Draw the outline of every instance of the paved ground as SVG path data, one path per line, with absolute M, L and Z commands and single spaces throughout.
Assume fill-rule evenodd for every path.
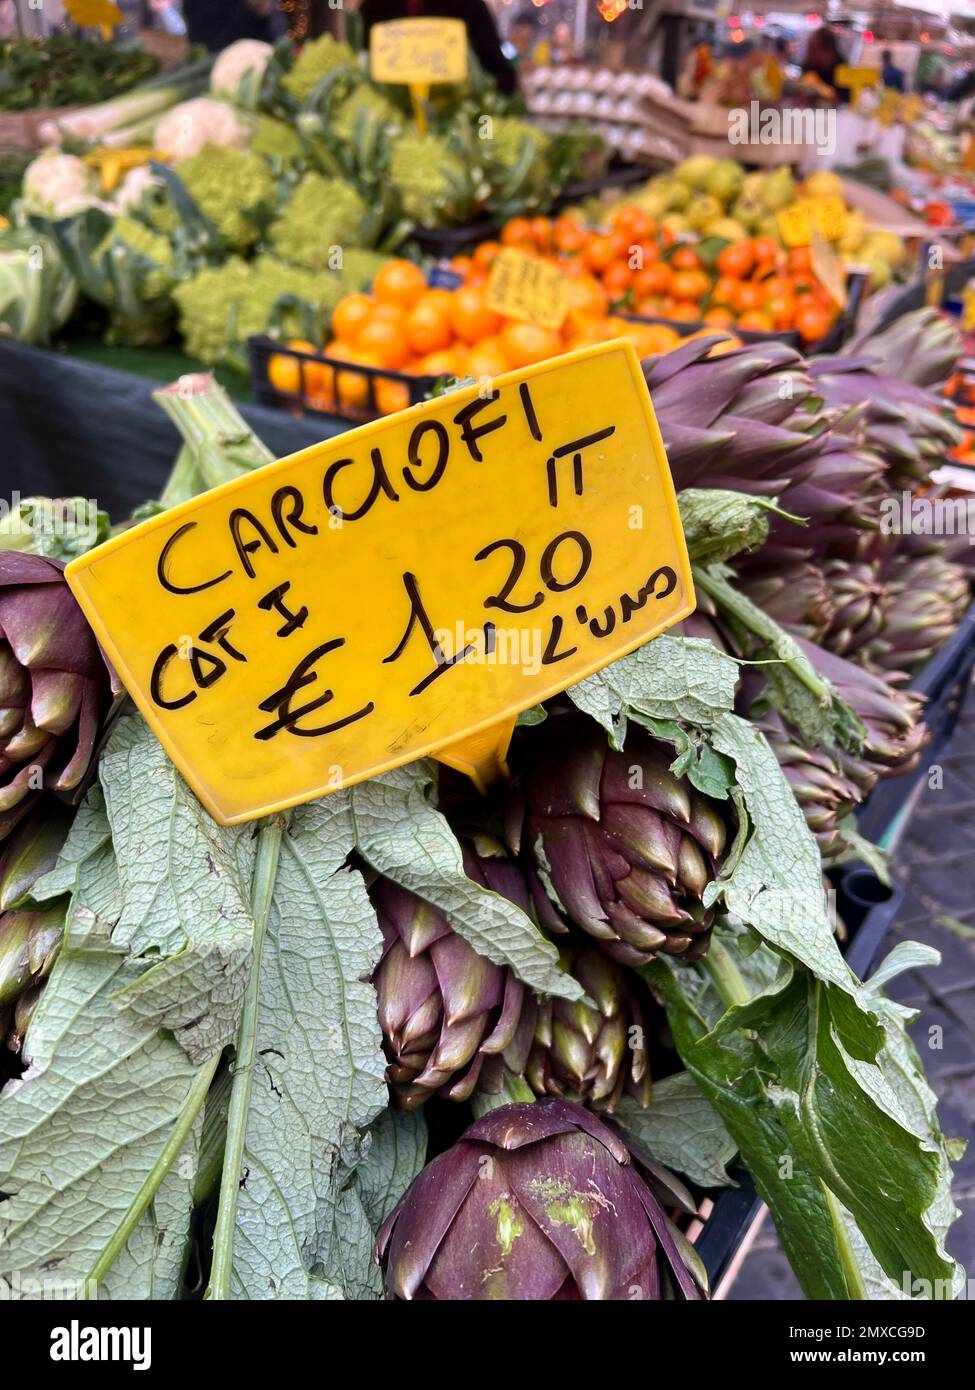
M 930 943 L 942 953 L 942 965 L 918 973 L 906 972 L 890 984 L 891 996 L 922 1011 L 910 1030 L 937 1095 L 943 1132 L 968 1139 L 970 1148 L 955 1169 L 954 1195 L 961 1214 L 948 1239 L 948 1248 L 975 1278 L 975 691 L 971 690 L 943 761 L 943 786 L 939 789 L 925 788 L 898 846 L 896 874 L 905 885 L 905 897 L 880 958 L 899 940 L 912 939 Z M 766 1219 L 726 1298 L 737 1300 L 796 1300 L 803 1296 L 782 1252 L 770 1221 Z M 954 928 L 944 924 L 943 918 L 954 919 Z

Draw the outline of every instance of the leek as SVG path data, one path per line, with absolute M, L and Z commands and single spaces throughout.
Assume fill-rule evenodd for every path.
M 40 127 L 40 137 L 45 144 L 60 144 L 66 140 L 83 143 L 97 142 L 106 143 L 111 132 L 155 119 L 176 104 L 207 89 L 212 58 L 208 56 L 175 72 L 166 73 L 130 91 L 97 104 L 82 108 L 57 119 L 43 122 Z

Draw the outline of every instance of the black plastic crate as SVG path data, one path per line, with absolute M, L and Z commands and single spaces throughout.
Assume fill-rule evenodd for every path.
M 657 316 L 644 316 L 624 311 L 617 316 L 632 322 L 661 325 L 672 328 L 682 337 L 711 328 L 716 333 L 726 332 L 735 335 L 748 344 L 772 341 L 779 342 L 803 352 L 807 356 L 836 351 L 853 332 L 866 284 L 866 276 L 860 272 L 854 272 L 848 278 L 848 302 L 846 308 L 837 318 L 827 334 L 819 341 L 804 346 L 801 337 L 795 330 L 773 331 L 742 330 L 732 325 L 726 328 L 707 324 L 703 319 L 685 322 Z
M 429 375 L 416 375 L 344 361 L 321 352 L 311 352 L 293 347 L 265 336 L 254 336 L 248 342 L 252 392 L 258 401 L 300 414 L 324 414 L 362 423 L 416 404 L 427 397 L 439 378 Z M 273 384 L 270 375 L 273 358 L 278 360 L 277 370 L 294 380 L 294 390 Z

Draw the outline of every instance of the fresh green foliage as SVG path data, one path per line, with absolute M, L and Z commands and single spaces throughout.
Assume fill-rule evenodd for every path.
M 159 71 L 159 60 L 141 47 L 122 48 L 113 43 L 88 39 L 65 30 L 57 30 L 45 39 L 25 37 L 0 41 L 0 111 L 15 111 L 93 103 L 126 91 Z
M 661 719 L 676 725 L 680 758 L 705 745 L 734 767 L 733 796 L 740 828 L 724 877 L 707 891 L 764 943 L 745 962 L 739 937 L 718 932 L 705 971 L 658 960 L 644 971 L 666 1002 L 672 1031 L 685 1066 L 719 1114 L 770 1208 L 787 1251 L 809 1297 L 862 1297 L 867 1274 L 851 1253 L 860 1243 L 888 1280 L 918 1279 L 949 1286 L 955 1269 L 942 1247 L 951 1178 L 932 1103 L 919 1072 L 905 1085 L 909 1048 L 901 1020 L 852 974 L 840 955 L 827 914 L 817 847 L 763 735 L 732 713 L 727 658 L 707 643 L 661 637 L 568 692 L 621 746 L 630 718 L 661 733 Z M 844 1221 L 856 1226 L 857 1240 L 850 1239 Z
M 358 192 L 349 184 L 339 179 L 328 179 L 315 172 L 307 172 L 303 176 L 280 214 L 270 226 L 270 240 L 277 255 L 283 260 L 312 271 L 330 269 L 337 249 L 340 253 L 345 246 L 361 244 L 361 229 L 366 207 Z

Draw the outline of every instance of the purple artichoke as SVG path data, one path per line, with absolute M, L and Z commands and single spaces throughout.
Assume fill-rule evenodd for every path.
M 0 1037 L 13 1052 L 19 1052 L 28 1025 L 60 949 L 67 902 L 66 896 L 38 908 L 31 899 L 31 891 L 37 880 L 54 867 L 69 830 L 73 813 L 52 798 L 40 805 L 10 836 L 0 857 Z
M 718 875 L 729 830 L 721 808 L 668 769 L 674 757 L 670 747 L 634 729 L 623 752 L 611 750 L 602 731 L 589 721 L 566 716 L 551 720 L 546 753 L 525 773 L 522 792 L 511 801 L 507 829 L 511 844 L 525 849 L 558 910 L 599 941 L 606 952 L 623 965 L 643 965 L 659 953 L 695 958 L 705 955 L 713 914 L 700 900 L 708 883 Z
M 451 929 L 445 913 L 387 879 L 377 879 L 370 891 L 384 939 L 384 951 L 373 977 L 378 999 L 378 1014 L 388 1060 L 387 1080 L 403 1108 L 415 1108 L 437 1091 L 453 1100 L 468 1100 L 479 1080 L 483 1089 L 496 1090 L 505 1065 L 518 1074 L 524 1067 L 533 1031 L 535 1008 L 532 996 L 509 970 L 481 957 Z M 528 910 L 527 891 L 516 867 L 508 860 L 483 861 L 464 845 L 465 867 L 470 877 L 510 897 Z
M 524 1076 L 535 1095 L 561 1097 L 611 1113 L 625 1093 L 645 1107 L 650 1103 L 652 1085 L 647 1055 L 645 1020 L 637 992 L 639 981 L 593 945 L 573 939 L 560 949 L 561 967 L 581 982 L 591 1003 L 554 998 L 540 1000 L 533 1041 Z
M 701 1295 L 689 1267 L 699 1267 L 691 1248 L 670 1223 L 658 1196 L 637 1170 L 622 1140 L 591 1113 L 565 1101 L 550 1100 L 498 1108 L 478 1120 L 451 1149 L 437 1157 L 420 1173 L 380 1230 L 375 1257 L 384 1266 L 388 1296 L 394 1299 L 509 1301 L 698 1299 Z
M 60 562 L 28 553 L 0 550 L 0 839 L 7 834 L 43 790 L 77 794 L 89 767 L 99 727 L 111 701 L 112 674 L 78 605 L 65 583 Z

